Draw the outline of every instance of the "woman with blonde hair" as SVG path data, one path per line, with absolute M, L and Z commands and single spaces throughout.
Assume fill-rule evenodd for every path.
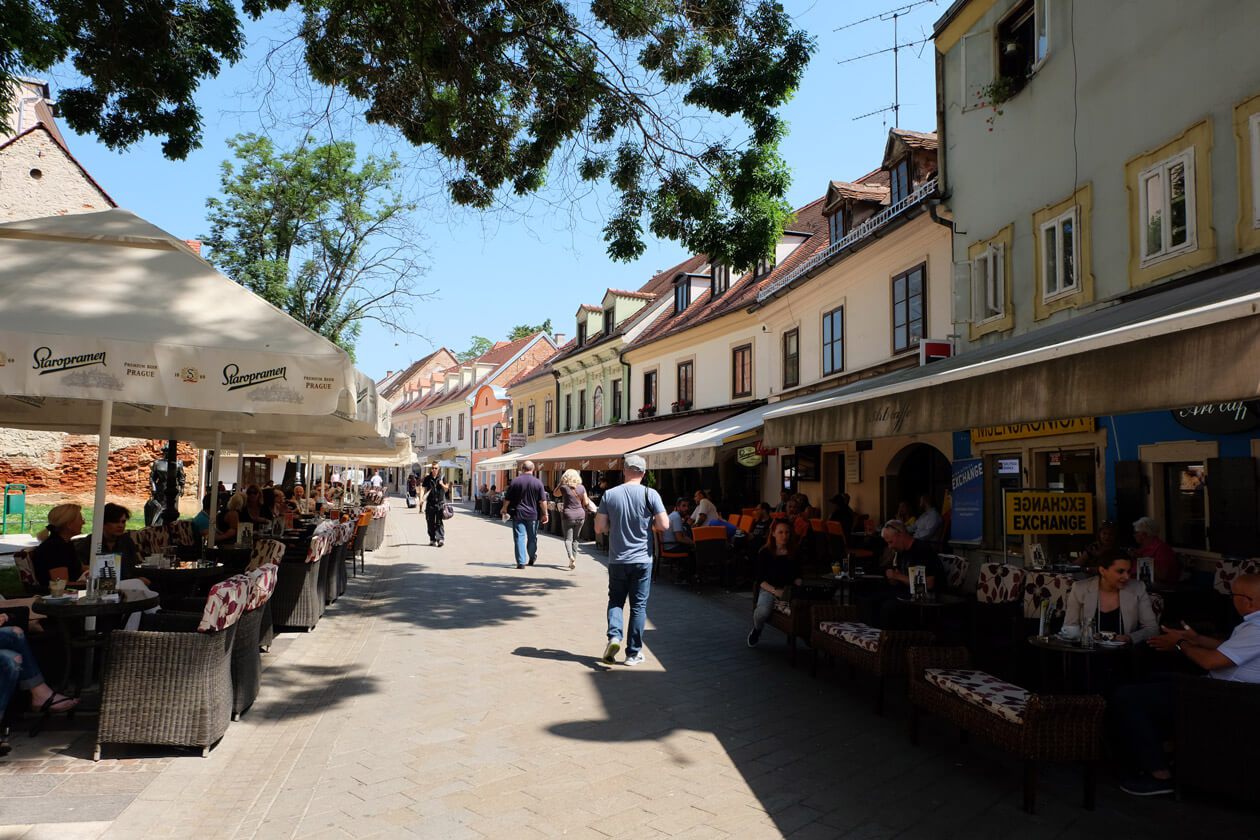
M 242 512 L 245 508 L 247 500 L 245 495 L 238 491 L 232 495 L 228 501 L 225 511 L 217 516 L 217 521 L 215 535 L 217 543 L 236 542 L 238 528 L 242 520 Z
M 47 588 L 51 580 L 78 580 L 85 571 L 71 540 L 82 533 L 84 522 L 81 505 L 69 503 L 55 506 L 48 512 L 46 528 L 37 535 L 41 542 L 32 553 L 32 562 L 36 578 L 42 587 Z
M 569 570 L 575 569 L 578 554 L 577 543 L 585 521 L 587 511 L 596 512 L 597 508 L 589 498 L 581 482 L 580 474 L 575 469 L 568 469 L 562 475 L 559 483 L 553 492 L 554 497 L 562 500 L 561 507 L 564 542 L 569 561 Z

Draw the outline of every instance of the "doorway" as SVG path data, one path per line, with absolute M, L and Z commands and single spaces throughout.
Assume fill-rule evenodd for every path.
M 936 508 L 941 511 L 944 498 L 950 487 L 951 465 L 947 457 L 936 448 L 926 443 L 914 443 L 903 448 L 890 460 L 885 473 L 882 520 L 886 521 L 895 516 L 900 503 L 907 502 L 914 516 L 918 514 L 918 499 L 925 494 L 930 495 Z

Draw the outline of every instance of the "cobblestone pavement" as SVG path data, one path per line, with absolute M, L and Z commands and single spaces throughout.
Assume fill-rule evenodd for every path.
M 542 536 L 538 566 L 517 572 L 512 563 L 508 529 L 462 510 L 448 525 L 449 543 L 442 549 L 428 547 L 421 517 L 396 505 L 387 545 L 369 556 L 369 569 L 310 634 L 285 636 L 269 656 L 261 697 L 209 757 L 138 758 L 132 786 L 108 785 L 124 773 L 90 773 L 94 783 L 127 799 L 113 814 L 77 817 L 63 812 L 86 792 L 77 786 L 53 790 L 44 781 L 25 794 L 13 780 L 55 777 L 30 766 L 0 778 L 4 801 L 56 793 L 64 807 L 39 818 L 62 824 L 0 826 L 0 838 L 276 838 L 411 837 L 452 838 L 605 837 L 754 838 L 1123 837 L 1256 836 L 1254 818 L 1214 803 L 1128 798 L 1103 774 L 1096 812 L 1080 809 L 1078 774 L 1071 768 L 1046 768 L 1036 817 L 1019 811 L 1020 766 L 1010 759 L 926 722 L 922 747 L 908 746 L 903 701 L 893 700 L 885 718 L 870 713 L 870 685 L 825 668 L 812 680 L 805 665 L 790 667 L 782 637 L 769 628 L 759 649 L 746 648 L 747 598 L 656 585 L 651 596 L 644 666 L 603 665 L 605 572 L 593 551 L 569 573 L 560 540 Z

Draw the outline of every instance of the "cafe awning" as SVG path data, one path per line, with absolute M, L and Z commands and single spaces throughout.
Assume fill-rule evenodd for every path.
M 536 453 L 532 459 L 537 463 L 557 468 L 570 468 L 580 470 L 620 470 L 623 455 L 669 439 L 731 416 L 736 411 L 728 410 L 702 414 L 662 418 L 654 420 L 607 427 L 570 442 Z
M 516 464 L 523 460 L 530 458 L 536 453 L 555 448 L 583 438 L 590 433 L 583 432 L 577 433 L 541 438 L 509 452 L 480 461 L 476 465 L 477 471 L 486 471 L 509 470 L 514 469 Z
M 712 466 L 716 461 L 717 452 L 726 444 L 744 441 L 751 445 L 758 436 L 763 424 L 765 415 L 769 412 L 802 402 L 808 398 L 797 399 L 762 405 L 708 424 L 702 427 L 645 447 L 635 452 L 645 458 L 649 469 L 674 469 Z
M 956 430 L 1022 422 L 1145 411 L 1260 397 L 1260 266 L 1252 266 L 1111 306 L 919 368 L 902 370 L 819 393 L 793 406 L 776 407 L 766 413 L 764 443 L 768 446 L 786 446 Z

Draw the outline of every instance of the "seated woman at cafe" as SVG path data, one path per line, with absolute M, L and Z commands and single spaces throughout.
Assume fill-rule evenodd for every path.
M 265 505 L 261 489 L 256 485 L 250 484 L 245 491 L 245 505 L 241 512 L 241 521 L 252 523 L 259 523 L 265 520 L 269 521 L 271 517 L 266 511 L 270 509 Z
M 8 614 L 0 611 L 0 719 L 4 715 L 16 691 L 20 689 L 30 692 L 33 709 L 43 714 L 66 712 L 74 708 L 80 701 L 53 692 L 44 679 L 29 645 L 25 634 L 20 628 L 5 626 L 8 620 Z M 0 733 L 0 756 L 8 755 L 10 747 L 4 736 Z
M 1118 534 L 1116 527 L 1112 521 L 1104 521 L 1096 533 L 1096 540 L 1085 547 L 1082 562 L 1089 572 L 1096 568 L 1104 553 L 1111 552 L 1119 549 Z
M 264 530 L 270 527 L 271 521 L 275 518 L 278 501 L 278 496 L 275 486 L 262 489 L 258 513 L 250 512 L 253 522 Z
M 201 509 L 192 521 L 195 541 L 199 543 L 203 542 L 209 529 L 210 522 L 209 513 L 211 498 L 210 494 L 208 493 L 202 498 Z
M 46 589 L 52 579 L 74 581 L 82 577 L 85 568 L 72 542 L 73 538 L 81 534 L 84 524 L 81 505 L 68 503 L 55 506 L 48 513 L 46 528 L 36 537 L 41 541 L 32 553 L 32 562 L 35 575 L 41 587 Z
M 1096 632 L 1115 634 L 1116 640 L 1140 642 L 1158 635 L 1159 628 L 1145 584 L 1133 578 L 1133 561 L 1120 549 L 1112 549 L 1101 556 L 1097 562 L 1098 575 L 1074 582 L 1066 600 L 1064 632 L 1076 632 L 1088 622 L 1093 621 Z
M 120 564 L 126 578 L 134 577 L 140 560 L 138 549 L 126 530 L 131 511 L 115 503 L 107 503 L 104 507 L 102 534 L 100 554 L 116 554 L 120 556 Z M 74 543 L 81 565 L 85 568 L 89 567 L 90 539 L 81 539 Z
M 1182 574 L 1181 564 L 1171 546 L 1159 538 L 1159 524 L 1150 517 L 1143 516 L 1133 523 L 1134 537 L 1139 546 L 1134 553 L 1135 558 L 1151 558 L 1154 568 L 1155 583 L 1169 587 L 1180 582 Z
M 792 528 L 786 520 L 775 521 L 768 540 L 758 553 L 754 573 L 757 589 L 752 628 L 747 638 L 748 647 L 754 647 L 758 642 L 762 631 L 772 612 L 775 601 L 786 599 L 788 585 L 800 585 L 801 581 L 797 553 L 797 545 Z
M 246 495 L 238 492 L 233 494 L 228 501 L 226 510 L 218 516 L 216 526 L 216 544 L 236 543 L 239 524 L 247 521 L 242 515 L 247 505 Z

